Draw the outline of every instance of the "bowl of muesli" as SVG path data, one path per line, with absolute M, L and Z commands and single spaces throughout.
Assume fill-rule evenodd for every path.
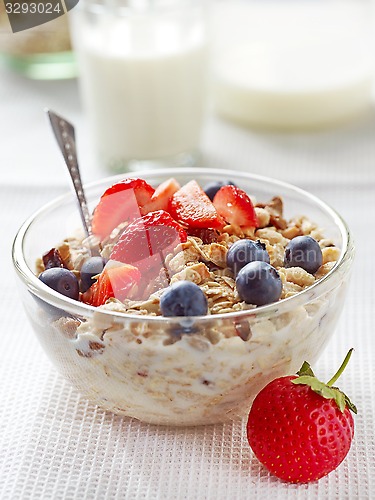
M 84 233 L 73 194 L 63 195 L 40 209 L 23 224 L 14 240 L 13 257 L 23 304 L 32 326 L 45 351 L 61 374 L 72 383 L 81 394 L 104 409 L 149 423 L 172 425 L 203 425 L 243 418 L 248 412 L 253 398 L 271 379 L 295 372 L 305 360 L 313 363 L 322 352 L 334 331 L 343 306 L 355 248 L 347 225 L 338 213 L 312 194 L 278 180 L 235 171 L 197 168 L 193 169 L 168 169 L 111 177 L 86 186 L 86 197 L 93 216 L 90 236 Z

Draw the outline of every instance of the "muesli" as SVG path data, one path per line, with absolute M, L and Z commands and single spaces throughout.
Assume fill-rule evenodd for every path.
M 255 393 L 276 375 L 295 371 L 308 350 L 312 362 L 327 341 L 340 310 L 335 303 L 338 298 L 327 293 L 291 310 L 269 317 L 257 316 L 256 311 L 259 306 L 280 302 L 310 287 L 333 269 L 342 252 L 332 241 L 325 238 L 320 227 L 303 215 L 287 220 L 283 216 L 283 201 L 277 195 L 269 201 L 257 200 L 229 181 L 202 187 L 194 180 L 181 187 L 175 179 L 169 179 L 154 189 L 141 179 L 126 179 L 106 190 L 94 211 L 91 237 L 71 236 L 45 254 L 37 263 L 37 273 L 44 283 L 70 297 L 96 307 L 96 313 L 84 319 L 61 315 L 53 320 L 57 348 L 65 352 L 60 369 L 82 392 L 105 408 L 149 422 L 178 425 L 215 423 L 243 415 Z M 124 313 L 124 322 L 115 320 L 103 311 Z M 170 322 L 152 321 L 161 316 L 170 318 Z M 250 313 L 239 318 L 232 315 L 242 311 Z M 205 317 L 207 321 L 195 322 L 194 316 Z
M 54 283 L 46 279 L 44 271 L 53 268 L 69 270 L 73 274 L 72 281 L 77 280 L 72 296 L 90 305 L 125 313 L 155 316 L 162 314 L 159 300 L 168 287 L 179 281 L 188 281 L 197 285 L 203 292 L 207 300 L 207 314 L 217 314 L 243 310 L 274 301 L 266 299 L 264 303 L 246 299 L 237 289 L 239 271 L 250 262 L 267 262 L 277 273 L 282 286 L 275 300 L 287 298 L 312 285 L 330 271 L 340 256 L 340 251 L 331 240 L 326 239 L 318 226 L 303 215 L 286 221 L 283 216 L 283 201 L 277 196 L 265 203 L 255 202 L 242 190 L 230 184 L 218 186 L 212 202 L 196 182 L 192 181 L 181 188 L 174 179 L 170 179 L 154 190 L 140 179 L 129 179 L 107 189 L 94 212 L 93 225 L 94 236 L 90 238 L 68 237 L 60 245 L 46 253 L 38 263 L 37 272 L 52 289 Z M 297 240 L 301 242 L 298 258 L 287 262 L 288 247 Z M 69 296 L 72 290 L 67 284 L 63 293 Z M 118 268 L 110 274 L 109 281 L 105 271 Z M 59 280 L 59 272 L 53 275 L 53 280 Z M 92 257 L 93 247 L 98 255 Z

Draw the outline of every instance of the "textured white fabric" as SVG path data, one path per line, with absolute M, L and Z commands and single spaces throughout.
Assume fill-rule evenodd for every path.
M 75 82 L 30 82 L 4 72 L 0 81 L 1 138 L 0 159 L 0 254 L 1 276 L 0 301 L 0 500 L 35 499 L 189 499 L 317 499 L 373 498 L 375 493 L 375 404 L 373 359 L 375 352 L 374 318 L 375 288 L 374 264 L 375 178 L 375 114 L 345 129 L 303 136 L 253 133 L 210 117 L 205 131 L 204 148 L 207 165 L 245 169 L 291 181 L 309 189 L 336 208 L 345 218 L 354 232 L 357 253 L 348 299 L 336 333 L 314 369 L 318 375 L 328 380 L 350 347 L 356 348 L 350 363 L 339 384 L 358 406 L 359 412 L 355 419 L 355 437 L 349 456 L 338 469 L 319 482 L 305 486 L 287 485 L 270 476 L 252 455 L 246 440 L 245 423 L 180 429 L 147 425 L 107 413 L 87 402 L 58 375 L 39 345 L 20 306 L 10 256 L 11 242 L 20 223 L 34 210 L 69 187 L 42 110 L 44 106 L 50 106 L 76 123 L 82 147 L 82 169 L 85 180 L 97 179 L 102 172 L 91 167 L 88 140 L 80 110 Z

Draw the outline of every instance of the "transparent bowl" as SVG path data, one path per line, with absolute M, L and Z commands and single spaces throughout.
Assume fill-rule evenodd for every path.
M 205 169 L 169 169 L 142 173 L 141 177 L 155 185 L 172 176 L 183 183 L 194 178 L 202 185 L 211 180 L 228 178 L 261 201 L 267 201 L 275 195 L 283 197 L 286 218 L 303 214 L 318 224 L 342 251 L 337 263 L 325 277 L 300 293 L 276 303 L 245 311 L 189 318 L 144 317 L 106 311 L 63 297 L 43 284 L 34 273 L 36 259 L 81 226 L 75 198 L 70 194 L 62 196 L 40 209 L 23 224 L 14 240 L 13 261 L 19 280 L 22 300 L 30 321 L 44 349 L 60 373 L 67 379 L 87 398 L 107 410 L 154 424 L 185 425 L 211 424 L 241 418 L 248 413 L 252 400 L 263 386 L 276 377 L 296 372 L 305 359 L 313 363 L 322 352 L 334 331 L 343 305 L 354 252 L 351 236 L 343 219 L 332 209 L 313 195 L 285 183 L 263 177 L 232 171 Z M 104 189 L 125 176 L 121 175 L 85 186 L 90 207 L 94 208 Z M 225 337 L 215 343 L 207 333 L 216 331 L 225 332 Z M 178 331 L 180 338 L 174 344 L 165 340 Z M 187 327 L 191 333 L 180 334 Z

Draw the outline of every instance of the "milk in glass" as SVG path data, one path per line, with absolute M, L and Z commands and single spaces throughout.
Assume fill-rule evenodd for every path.
M 199 147 L 200 136 L 205 107 L 207 56 L 205 32 L 203 19 L 194 8 L 184 11 L 178 11 L 148 8 L 132 11 L 127 8 L 115 15 L 100 8 L 88 15 L 77 12 L 74 30 L 79 63 L 82 95 L 92 131 L 93 143 L 101 163 L 113 170 L 125 168 L 134 161 L 158 161 L 175 164 L 191 160 Z
M 370 107 L 373 81 L 373 57 L 371 44 L 366 36 L 367 18 L 366 1 L 353 2 L 344 0 L 306 1 L 250 1 L 225 2 L 218 5 L 215 14 L 215 27 L 217 38 L 213 90 L 216 109 L 220 114 L 243 124 L 282 129 L 319 127 L 342 122 L 358 115 Z

